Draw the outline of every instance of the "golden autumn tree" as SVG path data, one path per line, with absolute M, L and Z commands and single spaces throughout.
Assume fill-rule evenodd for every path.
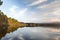
M 25 25 L 25 23 L 17 21 L 16 19 L 12 18 L 8 18 L 8 24 L 9 24 L 7 32 L 11 32 L 14 31 L 20 27 L 24 27 Z
M 8 20 L 7 16 L 3 14 L 4 13 L 0 11 L 0 38 L 6 34 L 7 33 L 8 25 Z

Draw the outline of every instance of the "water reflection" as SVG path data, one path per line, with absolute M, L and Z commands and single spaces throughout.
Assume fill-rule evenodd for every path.
M 25 28 L 20 28 L 17 30 L 13 32 L 5 34 L 7 35 L 0 40 L 60 40 L 60 29 L 49 28 L 37 27 L 23 27 Z

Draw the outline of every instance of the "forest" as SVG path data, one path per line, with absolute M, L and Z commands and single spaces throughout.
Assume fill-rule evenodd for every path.
M 7 33 L 12 32 L 16 30 L 20 27 L 21 27 L 21 28 L 26 26 L 26 24 L 22 22 L 20 22 L 13 18 L 9 17 L 9 19 L 3 12 L 2 13 L 0 9 L 0 38 L 6 34 Z

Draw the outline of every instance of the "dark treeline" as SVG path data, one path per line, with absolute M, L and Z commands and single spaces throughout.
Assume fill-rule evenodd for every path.
M 45 27 L 49 27 L 56 28 L 60 28 L 60 22 L 53 22 L 49 23 L 26 23 L 26 27 L 40 27 L 38 26 L 42 27 L 40 26 Z

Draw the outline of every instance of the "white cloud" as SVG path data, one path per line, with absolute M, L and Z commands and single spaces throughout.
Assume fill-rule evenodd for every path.
M 60 22 L 60 19 L 57 18 L 53 19 L 55 18 L 51 19 L 50 21 L 55 22 Z
M 10 9 L 9 8 L 10 12 L 15 12 L 18 7 L 15 5 L 13 5 Z
M 40 6 L 36 7 L 39 9 L 41 8 L 45 10 L 45 11 L 46 12 L 42 12 L 45 13 L 49 14 L 50 13 L 52 15 L 60 15 L 60 1 L 59 0 L 55 0 L 54 2 L 47 4 Z M 46 10 L 44 9 L 48 9 Z
M 18 14 L 15 14 L 15 18 L 19 21 L 23 21 L 24 22 L 26 18 L 25 16 L 28 10 L 28 8 L 24 8 L 26 9 L 20 10 L 17 12 L 19 13 L 15 12 Z
M 16 18 L 14 17 L 17 13 L 16 14 L 18 7 L 19 6 L 14 5 L 13 5 L 8 9 L 7 16 L 9 17 Z
M 26 19 L 29 21 L 31 21 L 31 22 L 54 22 L 54 21 L 59 21 L 60 19 L 59 19 L 60 17 L 57 16 L 60 15 L 60 1 L 58 0 L 53 1 L 51 3 L 45 4 L 44 5 L 37 6 L 38 9 L 39 9 L 40 12 L 35 11 L 35 13 L 34 12 L 30 12 L 30 16 L 27 17 Z M 47 1 L 47 0 L 38 0 L 31 3 L 31 4 L 29 4 L 29 6 L 33 6 L 38 4 Z M 56 16 L 54 17 L 54 16 Z M 28 17 L 29 17 L 29 18 Z M 27 18 L 28 18 L 28 19 Z
M 18 6 L 14 5 L 10 8 L 9 9 L 9 13 L 6 15 L 9 17 L 17 19 L 18 21 L 23 21 L 25 19 L 25 15 L 28 10 L 28 8 L 20 9 Z M 19 10 L 18 11 L 18 9 L 19 9 Z M 20 20 L 20 19 L 21 19 L 22 20 Z
M 60 15 L 60 9 L 58 9 L 54 11 L 53 14 L 54 15 L 58 15 L 56 16 Z
M 29 9 L 30 7 L 22 9 L 18 8 L 18 6 L 14 5 L 9 10 L 10 12 L 8 13 L 8 16 L 12 17 L 20 21 L 23 21 L 23 22 L 53 22 L 53 21 L 59 21 L 60 19 L 59 18 L 60 18 L 60 1 L 59 0 L 56 0 L 52 2 L 51 3 L 45 4 L 40 6 L 40 5 L 36 7 L 36 11 L 33 12 L 33 11 L 29 11 Z M 47 0 L 36 0 L 34 1 L 27 6 L 33 6 L 38 4 L 47 1 Z M 21 9 L 17 11 L 16 9 Z M 29 12 L 28 11 L 29 11 Z M 39 12 L 38 11 L 39 11 Z M 28 13 L 27 12 L 28 12 Z M 58 17 L 59 16 L 59 17 Z
M 26 28 L 19 28 L 18 30 L 11 33 L 10 33 L 3 38 L 1 39 L 3 40 L 7 39 L 8 40 L 12 40 L 16 38 L 20 40 L 26 40 L 27 38 L 31 40 L 35 40 L 33 39 L 37 40 L 40 39 L 38 40 L 42 39 L 40 40 L 56 40 L 60 39 L 60 32 L 59 34 L 60 30 L 60 29 L 48 28 L 36 27 L 32 28 L 26 27 L 28 28 L 24 27 Z
M 51 28 L 51 29 L 46 30 L 49 32 L 60 32 L 60 29 L 55 29 Z
M 42 13 L 40 13 L 45 15 L 46 16 L 41 15 L 39 16 L 43 16 L 41 18 L 44 19 L 45 22 L 53 22 L 57 21 L 60 22 L 60 1 L 58 0 L 54 0 L 56 1 L 46 4 L 36 7 L 41 10 L 42 10 Z M 45 18 L 43 18 L 43 17 L 44 17 Z M 41 19 L 41 21 L 42 21 L 42 20 Z
M 52 2 L 47 4 L 42 5 L 40 6 L 39 4 L 38 8 L 54 8 L 59 6 L 60 4 L 59 5 L 59 0 L 56 0 Z
M 20 10 L 18 14 L 22 17 L 23 17 L 23 15 L 27 12 L 28 8 L 24 8 L 26 9 Z
M 35 1 L 28 5 L 28 6 L 32 6 L 36 5 L 45 1 L 48 1 L 46 0 L 38 0 L 36 1 Z

